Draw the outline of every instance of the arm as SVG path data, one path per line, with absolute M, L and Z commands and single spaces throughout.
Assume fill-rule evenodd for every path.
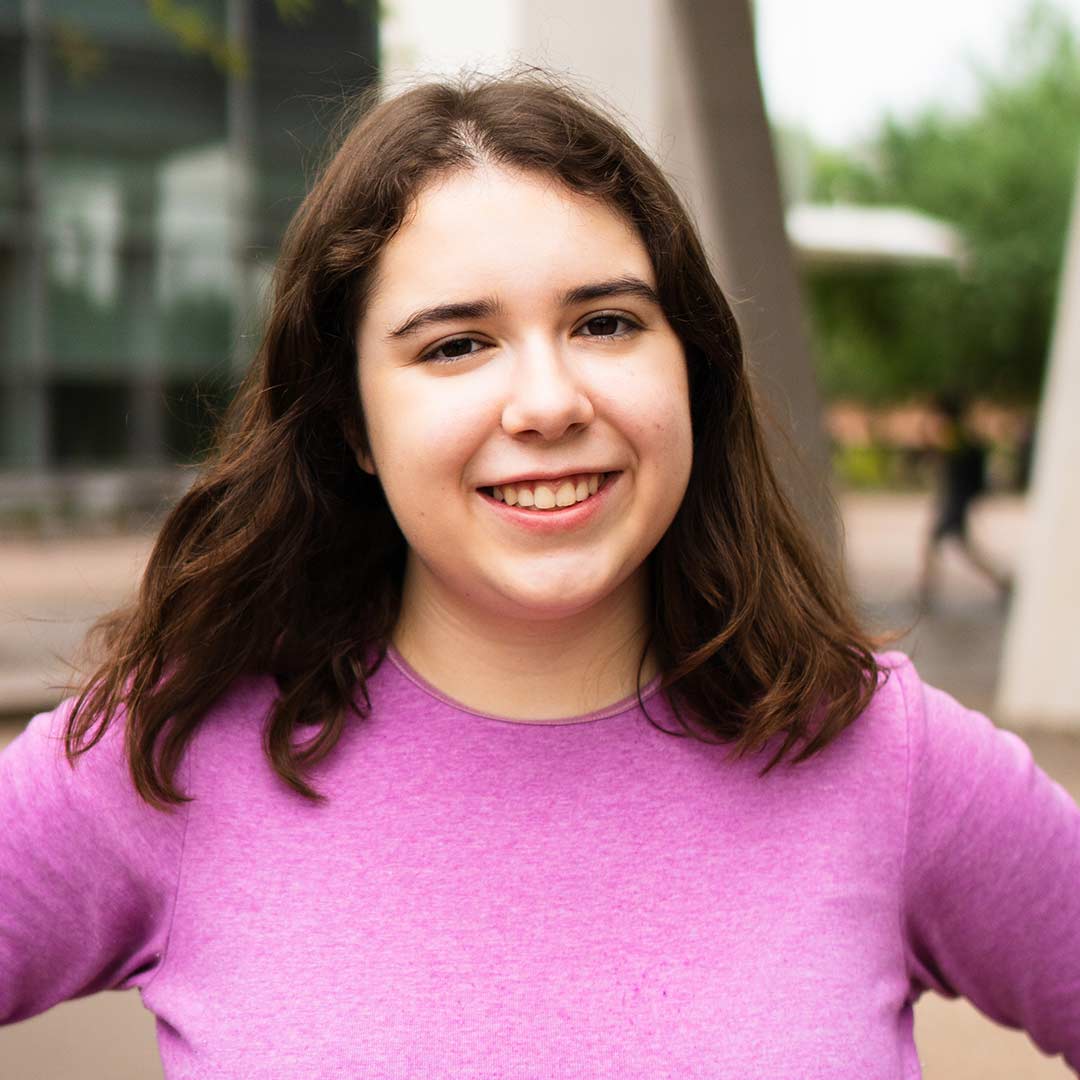
M 896 672 L 904 692 L 909 726 L 909 798 L 903 886 L 903 924 L 914 999 L 929 988 L 949 997 L 964 996 L 993 1021 L 1024 1030 L 1047 1055 L 1061 1055 L 1080 1074 L 1080 809 L 1068 793 L 1035 764 L 1029 749 L 1019 736 L 998 728 L 982 714 L 964 708 L 947 694 L 921 683 L 910 663 Z
M 41 1012 L 62 1001 L 110 988 L 128 988 L 146 983 L 164 956 L 187 815 L 186 806 L 167 814 L 149 807 L 134 791 L 123 752 L 123 715 L 117 716 L 101 741 L 70 767 L 63 754 L 64 723 L 73 701 L 68 699 L 52 712 L 39 714 L 0 756 L 0 1024 L 16 1022 Z

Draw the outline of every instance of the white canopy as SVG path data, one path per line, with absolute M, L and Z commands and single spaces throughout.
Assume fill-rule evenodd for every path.
M 962 268 L 966 261 L 965 247 L 960 233 L 949 223 L 904 207 L 875 207 L 858 205 L 801 203 L 789 207 L 786 213 L 787 233 L 797 258 L 805 264 L 950 263 Z

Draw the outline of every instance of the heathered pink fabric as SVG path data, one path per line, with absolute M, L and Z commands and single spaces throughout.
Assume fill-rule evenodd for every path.
M 809 762 L 756 775 L 778 744 L 738 764 L 724 747 L 666 735 L 650 727 L 635 700 L 569 723 L 529 724 L 490 717 L 448 702 L 393 653 L 371 680 L 372 715 L 351 723 L 334 753 L 313 775 L 330 802 L 313 806 L 279 782 L 262 755 L 260 729 L 275 692 L 270 678 L 239 681 L 207 716 L 180 775 L 194 802 L 168 816 L 145 807 L 130 789 L 117 727 L 72 771 L 61 761 L 57 736 L 70 702 L 36 718 L 0 759 L 0 1022 L 17 1021 L 72 997 L 107 988 L 138 987 L 156 1023 L 168 1078 L 672 1078 L 909 1080 L 922 1075 L 912 1035 L 912 1003 L 925 988 L 966 997 L 995 1021 L 1025 1029 L 1039 1048 L 1080 1070 L 1080 810 L 1065 790 L 1036 766 L 1024 741 L 924 684 L 904 656 L 884 657 L 895 669 L 858 722 Z M 675 721 L 655 680 L 644 697 L 653 719 L 674 731 Z

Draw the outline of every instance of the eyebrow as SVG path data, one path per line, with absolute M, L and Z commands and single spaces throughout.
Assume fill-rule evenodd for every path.
M 447 303 L 419 310 L 386 335 L 386 341 L 399 341 L 437 323 L 466 319 L 483 319 L 502 314 L 504 308 L 494 296 L 466 301 Z M 569 307 L 588 301 L 611 296 L 634 296 L 660 307 L 660 301 L 656 290 L 642 279 L 633 275 L 624 275 L 608 280 L 580 285 L 565 292 L 561 298 L 561 306 Z

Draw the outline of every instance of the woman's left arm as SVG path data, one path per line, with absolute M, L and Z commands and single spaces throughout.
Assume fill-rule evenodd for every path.
M 963 995 L 993 1021 L 1024 1030 L 1047 1055 L 1061 1055 L 1080 1076 L 1080 808 L 1066 790 L 1037 766 L 1025 741 L 942 692 L 921 682 L 910 663 L 896 672 L 904 693 L 908 720 L 908 807 L 903 884 L 903 925 L 914 998 L 929 988 L 949 997 Z

